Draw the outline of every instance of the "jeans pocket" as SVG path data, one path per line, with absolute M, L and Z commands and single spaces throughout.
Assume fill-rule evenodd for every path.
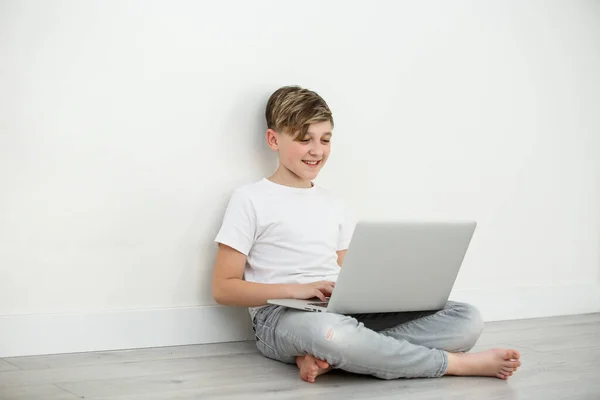
M 262 339 L 259 335 L 255 335 L 257 348 L 262 355 L 268 358 L 278 361 L 286 363 L 295 363 L 295 357 L 286 357 L 282 355 L 276 350 L 274 346 L 270 344 L 266 341 Z
M 254 319 L 254 331 L 257 349 L 266 357 L 286 363 L 295 364 L 295 356 L 285 355 L 285 350 L 281 346 L 281 338 L 277 338 L 276 328 L 279 317 L 286 308 L 278 306 L 268 306 L 259 310 Z
M 256 339 L 256 343 L 257 347 L 262 354 L 266 356 L 269 354 L 270 355 L 275 355 L 276 351 L 274 347 L 270 345 L 262 339 L 257 335 L 255 337 Z
M 256 331 L 255 334 L 255 338 L 257 342 L 257 346 L 259 344 L 271 350 L 271 351 L 275 351 L 275 348 L 262 338 L 258 331 Z

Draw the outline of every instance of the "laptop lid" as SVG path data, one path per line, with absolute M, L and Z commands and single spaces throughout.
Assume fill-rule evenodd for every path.
M 419 311 L 442 309 L 447 301 L 476 227 L 476 222 L 472 221 L 437 222 L 415 221 L 401 221 L 397 222 L 359 222 L 356 226 L 354 234 L 338 278 L 335 289 L 326 311 L 346 314 L 357 313 Z

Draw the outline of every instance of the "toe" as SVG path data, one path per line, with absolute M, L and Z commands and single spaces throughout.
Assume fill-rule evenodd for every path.
M 518 351 L 514 350 L 508 350 L 507 355 L 508 357 L 506 358 L 511 359 L 519 359 L 520 357 L 520 353 Z

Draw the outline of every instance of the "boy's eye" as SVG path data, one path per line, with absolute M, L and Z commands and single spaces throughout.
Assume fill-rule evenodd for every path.
M 300 140 L 301 142 L 306 143 L 310 141 L 310 139 L 304 139 Z
M 331 141 L 329 140 L 322 140 L 323 143 L 328 143 Z

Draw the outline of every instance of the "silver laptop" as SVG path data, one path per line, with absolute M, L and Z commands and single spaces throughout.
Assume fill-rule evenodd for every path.
M 356 228 L 333 292 L 325 303 L 318 299 L 310 300 L 278 299 L 269 300 L 268 303 L 309 311 L 347 314 L 438 310 L 443 308 L 448 299 L 476 227 L 476 221 L 458 222 L 405 222 L 359 222 Z

